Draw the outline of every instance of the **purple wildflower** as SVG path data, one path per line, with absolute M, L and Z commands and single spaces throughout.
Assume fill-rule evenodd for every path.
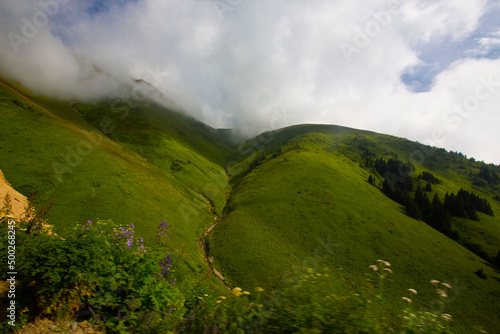
M 171 254 L 168 254 L 160 263 L 161 271 L 160 269 L 160 274 L 161 278 L 159 279 L 163 279 L 164 276 L 169 275 L 170 271 L 171 263 Z
M 163 221 L 158 227 L 157 231 L 156 229 L 157 238 L 157 242 L 160 244 L 165 244 L 168 242 L 166 241 L 162 241 L 162 236 L 166 235 L 167 231 L 168 231 L 170 226 L 168 225 L 166 221 Z

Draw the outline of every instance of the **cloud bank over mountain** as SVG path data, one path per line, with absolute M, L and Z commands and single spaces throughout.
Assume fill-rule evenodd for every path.
M 496 146 L 500 139 L 497 129 L 500 122 L 500 1 L 472 0 L 346 1 L 252 0 L 117 0 L 108 2 L 65 0 L 3 0 L 0 6 L 0 72 L 39 93 L 70 99 L 94 99 L 117 96 L 125 85 L 131 85 L 134 79 L 146 80 L 192 115 L 215 127 L 236 127 L 249 135 L 297 123 L 331 123 L 391 134 L 458 151 L 488 162 L 500 163 L 500 152 Z

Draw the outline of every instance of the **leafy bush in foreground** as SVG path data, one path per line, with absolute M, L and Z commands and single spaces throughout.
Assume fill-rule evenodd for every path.
M 87 222 L 78 226 L 64 238 L 46 233 L 36 226 L 28 234 L 22 227 L 26 224 L 21 223 L 17 232 L 18 269 L 21 293 L 25 296 L 29 296 L 19 308 L 29 307 L 30 317 L 41 315 L 57 318 L 66 318 L 77 311 L 80 317 L 91 318 L 108 332 L 125 333 L 135 332 L 139 333 L 160 332 L 165 333 L 174 329 L 184 312 L 184 298 L 174 281 L 169 280 L 171 256 L 166 256 L 144 247 L 142 238 L 137 238 L 134 234 L 134 226 L 123 227 L 116 225 L 110 221 Z M 166 227 L 165 223 L 159 227 Z

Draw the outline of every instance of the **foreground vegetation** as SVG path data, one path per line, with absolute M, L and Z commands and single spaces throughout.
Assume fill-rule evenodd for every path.
M 365 270 L 372 273 L 366 276 L 366 281 L 352 292 L 344 287 L 346 272 L 338 270 L 333 273 L 327 269 L 315 271 L 311 268 L 303 268 L 305 273 L 295 278 L 295 283 L 282 290 L 266 291 L 258 286 L 250 292 L 237 288 L 221 295 L 214 295 L 212 291 L 201 291 L 184 281 L 178 281 L 172 256 L 161 251 L 167 249 L 168 223 L 162 222 L 156 231 L 155 247 L 144 247 L 144 240 L 135 233 L 133 225 L 119 226 L 110 221 L 88 221 L 75 227 L 71 233 L 57 236 L 37 214 L 16 222 L 14 229 L 9 229 L 9 201 L 7 197 L 0 215 L 2 258 L 7 256 L 7 230 L 15 230 L 18 268 L 15 327 L 3 321 L 2 332 L 9 332 L 38 317 L 47 317 L 60 320 L 74 319 L 87 320 L 108 333 L 368 333 L 392 333 L 423 331 L 430 333 L 449 333 L 452 326 L 453 316 L 434 310 L 419 310 L 411 308 L 411 298 L 417 298 L 417 291 L 411 288 L 399 292 L 406 306 L 398 311 L 398 321 L 394 323 L 383 317 L 379 309 L 388 307 L 384 295 L 391 287 L 393 268 L 387 261 L 379 260 Z M 437 285 L 434 297 L 438 305 L 442 305 L 453 287 L 447 283 L 432 282 Z M 7 295 L 1 301 L 2 307 L 8 304 Z

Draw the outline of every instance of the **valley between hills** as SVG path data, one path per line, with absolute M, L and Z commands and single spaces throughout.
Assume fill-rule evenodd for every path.
M 401 312 L 411 306 L 416 313 L 452 314 L 453 320 L 447 329 L 454 333 L 495 333 L 500 327 L 500 166 L 479 162 L 462 154 L 387 135 L 332 125 L 303 124 L 267 132 L 247 140 L 239 139 L 232 130 L 212 128 L 182 113 L 168 109 L 151 100 L 134 100 L 127 97 L 92 102 L 64 101 L 38 96 L 5 79 L 0 80 L 0 169 L 14 189 L 31 200 L 38 212 L 51 207 L 45 218 L 58 235 L 67 235 L 78 223 L 111 221 L 124 227 L 133 225 L 136 233 L 143 238 L 146 249 L 171 256 L 172 275 L 182 294 L 177 304 L 181 326 L 171 332 L 197 332 L 186 317 L 202 299 L 216 306 L 219 296 L 230 298 L 241 290 L 250 291 L 251 299 L 260 289 L 268 293 L 264 300 L 249 300 L 259 305 L 267 324 L 244 323 L 255 332 L 265 325 L 263 332 L 281 332 L 271 313 L 290 312 L 283 318 L 298 319 L 310 317 L 288 311 L 294 303 L 307 301 L 306 310 L 320 314 L 310 328 L 328 322 L 320 317 L 332 309 L 313 309 L 319 305 L 340 305 L 357 310 L 356 319 L 369 313 L 373 332 L 400 328 L 404 322 Z M 168 242 L 156 244 L 158 224 L 168 228 Z M 349 297 L 374 295 L 363 299 L 363 307 L 345 302 Z M 293 296 L 311 278 L 312 285 L 297 301 Z M 440 280 L 445 297 L 436 292 L 431 280 Z M 349 294 L 333 304 L 328 303 L 342 293 Z M 408 288 L 419 290 L 415 296 Z

